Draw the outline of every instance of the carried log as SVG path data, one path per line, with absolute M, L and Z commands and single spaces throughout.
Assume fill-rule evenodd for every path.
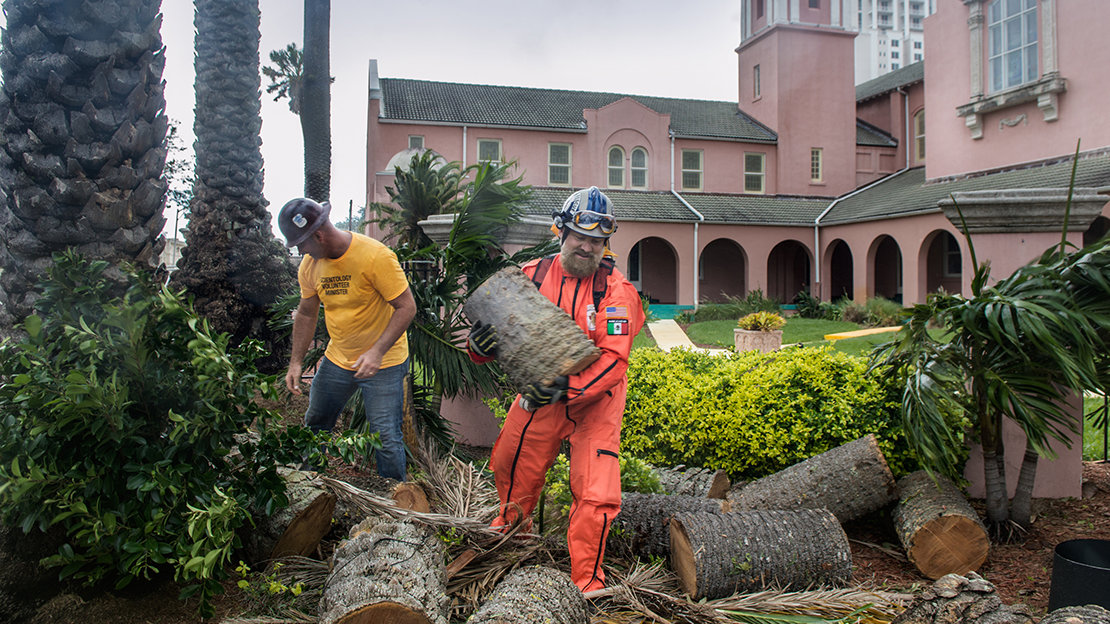
M 529 384 L 537 382 L 551 383 L 558 376 L 575 374 L 585 368 L 599 357 L 600 351 L 567 314 L 541 294 L 532 282 L 519 268 L 508 267 L 492 275 L 472 293 L 464 305 L 464 312 L 472 324 L 479 321 L 495 326 L 498 336 L 498 359 L 516 390 L 521 391 Z
M 653 471 L 659 479 L 664 491 L 668 494 L 695 496 L 718 499 L 726 498 L 730 487 L 730 482 L 726 472 L 722 470 L 714 470 L 703 468 L 687 468 L 679 466 L 674 468 L 664 467 L 653 467 Z
M 896 499 L 895 481 L 874 435 L 870 434 L 750 483 L 730 495 L 732 510 L 759 509 L 828 509 L 843 523 L 863 516 L 883 507 Z
M 705 512 L 688 512 L 676 514 L 670 523 L 671 562 L 684 590 L 695 600 L 720 598 L 737 593 L 756 591 L 771 586 L 802 588 L 819 585 L 838 586 L 846 584 L 851 578 L 851 555 L 847 537 L 834 515 L 825 509 L 748 511 L 720 514 Z
M 667 557 L 670 552 L 670 539 L 669 524 L 672 517 L 679 512 L 702 512 L 721 513 L 721 500 L 700 497 L 665 494 L 650 494 L 627 492 L 622 494 L 621 509 L 613 523 L 613 528 L 607 541 L 607 549 L 616 556 L 655 557 Z
M 270 516 L 261 515 L 256 518 L 256 527 L 247 540 L 246 552 L 252 563 L 260 563 L 288 556 L 306 556 L 314 552 L 321 540 L 331 529 L 337 498 L 316 479 L 313 473 L 281 468 L 279 472 L 285 480 L 289 505 Z
M 894 509 L 893 516 L 894 527 L 910 562 L 926 577 L 935 580 L 949 574 L 964 574 L 975 571 L 985 562 L 989 549 L 989 537 L 985 527 L 960 490 L 948 480 L 940 476 L 935 481 L 924 471 L 917 471 L 900 479 L 897 483 L 899 502 Z
M 891 624 L 1033 624 L 1035 620 L 1026 605 L 1007 606 L 1003 603 L 996 593 L 994 585 L 973 572 L 964 577 L 954 574 L 944 576 L 920 594 L 909 607 L 895 618 Z
M 1072 606 L 1064 607 L 1051 611 L 1042 619 L 1040 624 L 1110 624 L 1110 612 L 1105 608 L 1095 604 L 1090 604 L 1082 606 Z
M 589 620 L 584 596 L 567 574 L 558 570 L 541 566 L 514 569 L 497 586 L 488 598 L 466 622 L 470 624 L 588 624 Z
M 332 569 L 325 583 L 319 609 L 321 624 L 368 624 L 386 622 L 398 624 L 446 624 L 449 601 L 445 588 L 444 545 L 433 530 L 426 525 L 410 521 L 371 518 L 352 529 L 350 538 L 340 543 L 334 554 Z

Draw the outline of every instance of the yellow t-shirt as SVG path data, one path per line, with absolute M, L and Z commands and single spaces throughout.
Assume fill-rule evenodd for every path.
M 323 304 L 326 324 L 330 337 L 324 356 L 346 370 L 355 370 L 358 357 L 372 346 L 387 326 L 394 310 L 388 302 L 403 294 L 408 283 L 394 252 L 379 241 L 353 232 L 351 243 L 344 255 L 336 259 L 315 259 L 307 255 L 303 257 L 299 269 L 298 278 L 302 299 L 318 296 Z M 403 333 L 398 340 L 383 356 L 381 367 L 385 368 L 403 363 L 408 356 L 407 336 Z

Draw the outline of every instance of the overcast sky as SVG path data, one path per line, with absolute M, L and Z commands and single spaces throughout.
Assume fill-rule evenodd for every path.
M 331 0 L 332 139 L 333 145 L 332 195 L 334 221 L 345 219 L 350 200 L 356 209 L 364 204 L 368 61 L 377 58 L 380 76 L 455 82 L 554 88 L 729 101 L 736 101 L 737 77 L 735 49 L 739 42 L 739 0 L 486 0 L 478 4 L 449 0 Z M 262 130 L 266 196 L 273 216 L 285 201 L 303 194 L 303 156 L 299 122 L 284 101 L 275 103 L 264 91 L 268 81 L 263 77 Z M 192 145 L 193 75 L 193 1 L 163 0 L 167 115 L 180 123 L 187 144 Z M 267 63 L 269 51 L 303 40 L 303 0 L 260 0 L 262 38 L 260 48 L 261 63 Z M 167 233 L 173 228 L 174 214 L 167 210 Z

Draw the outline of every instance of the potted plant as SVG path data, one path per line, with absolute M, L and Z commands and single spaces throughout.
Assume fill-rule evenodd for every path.
M 767 352 L 778 350 L 782 343 L 782 333 L 781 329 L 785 323 L 785 319 L 777 313 L 762 311 L 752 313 L 740 318 L 734 332 L 734 341 L 737 352 L 752 350 Z

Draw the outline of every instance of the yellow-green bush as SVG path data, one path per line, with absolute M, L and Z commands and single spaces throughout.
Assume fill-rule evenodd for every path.
M 623 427 L 622 451 L 657 465 L 683 464 L 725 470 L 734 477 L 753 478 L 769 474 L 864 435 L 874 433 L 896 477 L 917 468 L 901 432 L 899 387 L 895 380 L 868 375 L 866 360 L 825 348 L 794 348 L 767 354 L 754 351 L 712 356 L 686 350 L 661 351 L 648 349 L 634 350 L 630 357 L 628 398 Z

